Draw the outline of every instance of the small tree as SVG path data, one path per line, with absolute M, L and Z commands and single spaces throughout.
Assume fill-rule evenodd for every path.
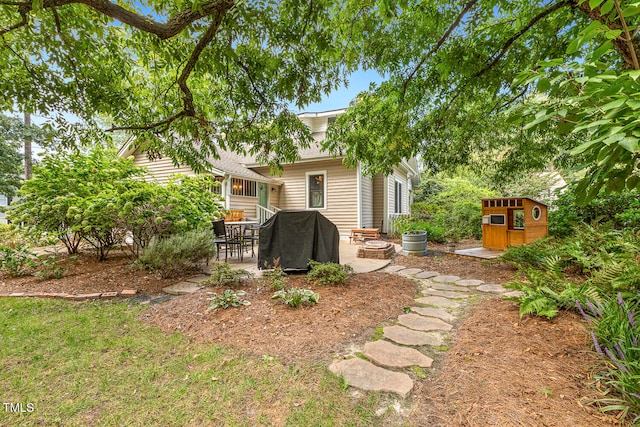
M 105 214 L 98 211 L 96 198 L 104 190 L 112 191 L 118 182 L 142 175 L 145 170 L 134 165 L 132 159 L 119 159 L 114 151 L 97 146 L 87 154 L 63 152 L 46 156 L 40 165 L 34 167 L 34 177 L 25 183 L 19 193 L 19 198 L 11 207 L 8 213 L 10 220 L 24 225 L 28 234 L 39 237 L 43 234 L 54 235 L 62 241 L 70 254 L 76 253 L 83 237 L 95 238 L 98 229 L 106 229 L 110 224 L 98 223 L 105 220 Z M 91 217 L 90 212 L 99 217 Z

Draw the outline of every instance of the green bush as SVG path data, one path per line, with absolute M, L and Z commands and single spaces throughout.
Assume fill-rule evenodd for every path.
M 0 246 L 0 274 L 4 277 L 18 277 L 31 274 L 36 265 L 35 260 L 35 255 L 23 248 L 16 248 L 16 249 L 4 246 Z
M 496 197 L 498 193 L 486 187 L 479 185 L 471 178 L 464 176 L 448 176 L 444 174 L 424 176 L 416 196 L 416 201 L 411 207 L 412 216 L 407 224 L 400 224 L 399 232 L 403 231 L 421 229 L 427 231 L 429 240 L 436 242 L 453 241 L 470 238 L 480 239 L 482 234 L 481 223 L 481 198 Z
M 211 220 L 219 215 L 222 209 L 221 196 L 210 191 L 215 182 L 211 176 L 205 175 L 191 177 L 173 176 L 167 185 L 141 180 L 144 169 L 134 165 L 132 159 L 119 158 L 115 151 L 97 147 L 87 154 L 63 152 L 45 157 L 41 164 L 34 168 L 33 178 L 27 181 L 20 190 L 19 197 L 9 208 L 8 215 L 13 222 L 24 224 L 27 235 L 37 237 L 44 235 L 55 236 L 63 242 L 70 254 L 75 253 L 83 240 L 95 247 L 98 260 L 104 260 L 111 248 L 124 242 L 126 236 L 133 238 L 133 246 L 125 246 L 135 258 L 148 246 L 153 238 L 164 238 L 176 233 L 210 226 Z
M 326 263 L 321 263 L 316 261 L 310 260 L 308 264 L 311 269 L 307 274 L 307 278 L 309 282 L 321 285 L 341 285 L 345 284 L 350 274 L 353 274 L 353 267 L 330 262 Z
M 301 305 L 306 304 L 316 304 L 319 300 L 319 295 L 310 290 L 306 289 L 288 288 L 290 289 L 284 290 L 284 289 L 277 292 L 272 296 L 272 299 L 280 299 L 283 303 L 295 308 Z
M 269 285 L 271 290 L 276 291 L 284 289 L 288 280 L 287 275 L 281 267 L 277 266 L 271 270 L 264 270 L 262 276 L 262 282 Z
M 61 265 L 57 256 L 58 255 L 42 255 L 38 257 L 37 270 L 34 275 L 44 280 L 58 279 L 62 278 L 67 271 L 68 271 L 68 267 Z M 70 260 L 72 261 L 76 259 L 76 257 L 71 257 Z
M 627 227 L 637 230 L 640 225 L 640 194 L 636 191 L 624 191 L 620 193 L 608 194 L 601 192 L 590 202 L 584 205 L 577 205 L 574 187 L 570 187 L 559 195 L 552 205 L 548 220 L 549 233 L 553 236 L 560 237 L 569 237 L 579 225 L 584 224 L 595 226 L 608 224 L 610 228 L 621 229 Z
M 238 290 L 227 289 L 221 295 L 215 294 L 210 298 L 208 300 L 212 301 L 210 305 L 209 310 L 217 308 L 221 308 L 226 309 L 230 307 L 238 307 L 241 305 L 247 306 L 252 304 L 247 300 L 240 298 L 246 295 L 246 291 Z
M 201 283 L 207 286 L 239 286 L 244 280 L 252 277 L 253 274 L 244 269 L 233 269 L 228 263 L 214 263 L 210 269 L 210 277 Z
M 192 272 L 198 270 L 201 260 L 212 258 L 215 254 L 216 246 L 215 248 L 214 237 L 212 230 L 193 230 L 173 235 L 167 238 L 154 240 L 141 255 L 137 262 L 141 267 L 152 271 L 158 271 L 163 278 L 174 277 L 186 273 Z

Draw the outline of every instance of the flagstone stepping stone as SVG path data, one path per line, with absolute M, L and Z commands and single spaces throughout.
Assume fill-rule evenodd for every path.
M 426 296 L 432 295 L 435 296 L 439 296 L 447 298 L 455 298 L 453 299 L 462 298 L 468 298 L 469 296 L 470 295 L 458 292 L 446 291 L 429 288 L 422 290 L 422 294 Z
M 426 331 L 449 331 L 454 327 L 439 318 L 425 317 L 418 314 L 411 313 L 409 314 L 405 314 L 398 316 L 398 322 L 402 325 L 415 330 Z
M 190 281 L 183 281 L 173 285 L 163 288 L 163 292 L 173 295 L 181 295 L 190 294 L 195 292 L 199 290 L 204 286 L 199 283 L 195 283 Z
M 398 394 L 403 397 L 407 397 L 413 387 L 413 382 L 409 376 L 404 373 L 391 371 L 374 365 L 373 363 L 357 358 L 353 358 L 347 360 L 335 361 L 329 366 L 329 370 L 335 374 L 342 376 L 350 386 L 365 390 L 376 391 L 390 392 Z
M 514 290 L 516 291 L 511 291 L 503 294 L 502 296 L 507 297 L 519 297 L 523 296 L 523 293 L 520 291 Z
M 485 282 L 481 280 L 471 279 L 463 279 L 455 282 L 455 285 L 462 286 L 478 286 L 484 284 Z
M 366 343 L 364 347 L 364 355 L 378 365 L 393 368 L 403 368 L 412 366 L 431 367 L 433 360 L 417 350 L 412 348 L 402 347 L 385 340 Z
M 421 272 L 422 272 L 422 270 L 418 268 L 408 268 L 398 271 L 398 274 L 406 276 L 413 276 Z
M 452 308 L 456 308 L 460 306 L 460 303 L 448 298 L 437 296 L 426 296 L 428 297 L 417 298 L 415 301 L 420 304 L 429 305 L 439 307 Z
M 433 271 L 423 271 L 423 272 L 416 274 L 415 277 L 421 279 L 427 279 L 441 275 L 440 274 L 440 273 Z
M 447 322 L 454 321 L 457 317 L 443 309 L 434 308 L 430 307 L 410 307 L 411 311 L 412 311 L 422 316 L 433 317 L 441 319 Z
M 202 274 L 204 275 L 200 275 L 185 279 L 186 282 L 199 283 L 209 278 L 209 276 Z
M 507 289 L 500 285 L 494 284 L 485 284 L 478 287 L 477 290 L 484 292 L 497 293 L 506 293 Z
M 401 265 L 389 265 L 391 266 L 387 266 L 384 270 L 386 272 L 394 273 L 395 272 L 406 269 L 406 267 Z
M 444 275 L 440 276 L 436 276 L 430 279 L 435 282 L 446 283 L 454 283 L 462 279 L 458 276 L 448 275 Z
M 429 281 L 425 281 L 425 289 L 429 288 L 446 291 L 463 292 L 468 292 L 472 291 L 468 288 L 454 285 L 435 283 Z
M 383 327 L 383 336 L 388 339 L 402 345 L 419 346 L 429 345 L 434 346 L 439 346 L 444 344 L 444 339 L 438 332 L 426 332 L 418 331 L 406 328 L 406 327 L 394 325 L 394 326 Z

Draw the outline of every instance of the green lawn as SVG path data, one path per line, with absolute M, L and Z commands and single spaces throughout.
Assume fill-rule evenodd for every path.
M 378 423 L 374 413 L 384 396 L 368 393 L 365 398 L 354 399 L 339 379 L 330 374 L 324 366 L 306 364 L 287 366 L 268 356 L 254 358 L 221 346 L 193 343 L 179 334 L 168 335 L 135 319 L 143 308 L 118 302 L 94 302 L 78 303 L 56 300 L 11 298 L 0 298 L 0 402 L 5 403 L 22 403 L 25 411 L 27 402 L 33 404 L 33 412 L 14 413 L 0 405 L 0 425 L 125 425 L 129 426 L 172 425 L 369 425 Z

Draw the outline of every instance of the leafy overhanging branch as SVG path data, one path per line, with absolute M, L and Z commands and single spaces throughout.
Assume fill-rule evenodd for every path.
M 40 8 L 45 9 L 52 9 L 73 4 L 83 4 L 107 16 L 145 32 L 156 35 L 163 40 L 176 36 L 192 23 L 202 18 L 213 15 L 223 15 L 234 6 L 235 0 L 215 0 L 207 2 L 197 8 L 184 10 L 173 15 L 165 22 L 154 21 L 148 17 L 129 10 L 119 5 L 106 0 L 44 0 Z M 27 16 L 38 9 L 36 1 L 7 1 L 1 0 L 0 5 L 17 7 L 22 20 L 7 28 L 0 31 L 0 36 L 27 25 L 28 21 Z

